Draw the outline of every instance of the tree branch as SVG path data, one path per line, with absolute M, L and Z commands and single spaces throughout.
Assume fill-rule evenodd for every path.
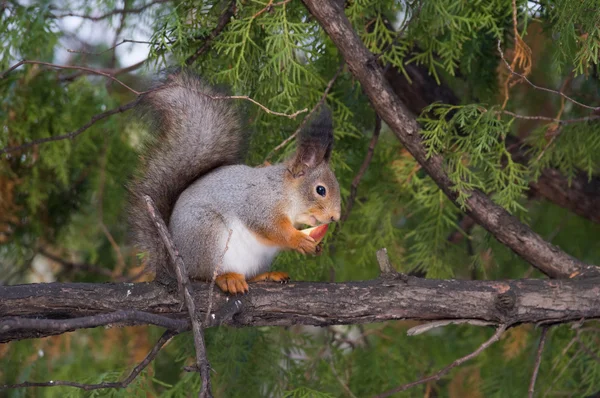
M 501 42 L 502 41 L 498 40 L 497 45 L 498 51 L 507 68 L 511 74 L 520 78 L 527 82 L 530 86 L 537 90 L 548 92 L 555 94 L 557 94 L 563 98 L 581 107 L 589 109 L 595 111 L 600 110 L 600 107 L 595 107 L 584 104 L 575 100 L 564 94 L 562 90 L 557 90 L 549 89 L 545 87 L 538 86 L 531 82 L 526 76 L 515 71 L 511 66 L 506 59 L 501 47 Z
M 541 174 L 538 179 L 529 183 L 531 194 L 540 196 L 580 216 L 588 219 L 596 223 L 600 223 L 600 180 L 599 176 L 594 176 L 590 179 L 586 173 L 578 170 L 570 180 L 557 169 L 547 168 L 541 171 Z M 506 138 L 507 147 L 511 154 L 514 161 L 521 163 L 525 163 L 529 161 L 529 156 L 528 151 L 529 147 L 516 138 L 510 136 Z
M 210 378 L 210 366 L 207 357 L 202 324 L 198 315 L 193 297 L 193 291 L 185 265 L 172 239 L 165 223 L 160 217 L 154 201 L 149 196 L 144 195 L 148 211 L 156 226 L 159 234 L 168 252 L 174 266 L 178 284 L 179 292 L 188 311 L 191 322 L 196 355 L 196 364 L 200 372 L 202 380 L 202 385 L 199 394 L 199 398 L 212 398 Z
M 541 363 L 541 359 L 546 339 L 548 331 L 548 327 L 543 328 L 538 347 L 535 364 L 530 383 L 528 391 L 528 398 L 534 398 L 535 385 Z
M 93 116 L 90 121 L 79 128 L 69 133 L 56 136 L 54 136 L 33 140 L 20 145 L 9 147 L 0 148 L 0 154 L 13 152 L 28 148 L 39 144 L 67 139 L 72 139 L 85 131 L 98 121 L 118 113 L 122 113 L 132 108 L 137 104 L 137 100 L 135 100 L 120 106 Z
M 197 49 L 191 56 L 187 58 L 185 62 L 188 66 L 193 64 L 197 59 L 209 49 L 211 45 L 213 40 L 223 31 L 235 13 L 236 5 L 236 1 L 234 0 L 229 2 L 229 5 L 220 17 L 216 27 L 214 28 L 205 40 L 202 46 Z
M 383 398 L 388 397 L 396 393 L 407 390 L 415 386 L 429 382 L 438 380 L 454 368 L 459 366 L 478 355 L 494 343 L 499 340 L 506 329 L 506 325 L 500 325 L 490 339 L 487 340 L 471 353 L 454 361 L 444 368 L 434 374 L 416 381 L 405 384 L 373 397 L 376 398 Z
M 212 297 L 214 312 L 209 315 L 210 322 L 205 327 L 226 324 L 236 326 L 287 326 L 297 324 L 324 326 L 339 324 L 359 324 L 404 319 L 428 321 L 466 319 L 510 326 L 523 323 L 550 324 L 578 321 L 582 319 L 600 318 L 600 285 L 598 279 L 553 280 L 529 279 L 506 281 L 474 281 L 425 279 L 397 275 L 369 281 L 340 283 L 292 282 L 288 286 L 265 282 L 252 284 L 250 293 L 234 300 L 218 291 Z M 179 322 L 189 323 L 189 314 L 181 305 L 179 298 L 170 294 L 156 283 L 106 283 L 98 284 L 76 283 L 50 283 L 9 286 L 0 286 L 0 343 L 20 339 L 54 335 L 84 327 L 93 327 L 101 325 L 123 325 L 151 323 L 140 319 L 133 323 L 126 317 L 121 320 L 112 319 L 87 325 L 83 324 L 52 328 L 22 321 L 21 328 L 2 329 L 5 322 L 17 319 L 69 321 L 75 319 L 122 311 L 138 311 Z M 204 319 L 208 305 L 210 283 L 194 283 L 193 298 L 199 318 Z
M 151 363 L 162 348 L 171 338 L 178 334 L 176 331 L 166 330 L 146 356 L 131 372 L 126 378 L 121 381 L 115 382 L 104 382 L 96 384 L 84 384 L 75 382 L 58 380 L 54 380 L 46 382 L 28 382 L 30 381 L 9 385 L 0 385 L 0 391 L 4 390 L 29 387 L 47 387 L 66 386 L 78 388 L 88 391 L 100 389 L 113 388 L 125 388 Z
M 600 223 L 600 201 L 596 198 L 600 197 L 600 178 L 593 176 L 590 180 L 585 172 L 579 171 L 570 181 L 556 169 L 548 168 L 543 170 L 537 181 L 531 181 L 529 185 L 531 192 L 596 223 Z M 455 105 L 461 103 L 453 91 L 445 84 L 438 84 L 433 77 L 429 76 L 427 69 L 420 65 L 412 64 L 406 64 L 405 68 L 410 81 L 394 67 L 388 68 L 385 73 L 386 78 L 392 87 L 393 91 L 414 115 L 419 115 L 425 106 L 438 102 Z M 528 147 L 516 137 L 506 136 L 506 145 L 514 161 L 525 164 L 529 161 Z M 526 117 L 503 111 L 511 116 L 520 118 L 555 121 L 562 124 L 581 122 L 595 119 L 595 116 L 576 119 L 563 120 L 534 116 Z M 469 227 L 473 226 L 469 222 Z
M 265 162 L 269 162 L 269 161 L 276 152 L 280 150 L 297 136 L 310 118 L 319 107 L 325 103 L 327 97 L 335 82 L 341 73 L 346 63 L 342 63 L 338 68 L 335 74 L 329 81 L 320 99 L 310 111 L 303 119 L 299 126 L 296 129 L 293 134 L 292 134 L 279 144 L 269 153 L 265 159 Z
M 342 7 L 336 2 L 329 0 L 318 1 L 314 0 L 303 0 L 307 7 L 339 49 L 353 74 L 360 82 L 378 114 L 389 126 L 404 146 L 422 166 L 441 189 L 454 202 L 458 195 L 453 189 L 454 185 L 445 170 L 442 156 L 427 156 L 427 152 L 422 143 L 416 119 L 408 113 L 404 105 L 394 93 L 384 77 L 381 69 L 374 57 L 362 43 L 345 15 Z M 563 278 L 600 275 L 600 270 L 595 266 L 584 264 L 546 241 L 503 208 L 495 204 L 489 197 L 479 190 L 473 190 L 467 201 L 467 213 L 479 224 L 489 231 L 494 237 L 541 271 L 554 278 Z
M 357 173 L 352 181 L 350 189 L 350 194 L 347 200 L 346 207 L 343 214 L 340 219 L 340 223 L 343 224 L 348 218 L 353 207 L 357 192 L 358 186 L 361 180 L 369 166 L 373 156 L 375 147 L 377 143 L 381 130 L 381 121 L 380 116 L 376 115 L 375 125 L 372 137 L 368 147 L 367 153 Z M 336 224 L 336 232 L 339 227 Z
M 134 14 L 138 14 L 142 12 L 152 6 L 158 4 L 166 3 L 172 0 L 154 0 L 144 5 L 137 8 L 133 8 L 115 9 L 105 14 L 100 15 L 95 17 L 93 16 L 81 14 L 77 14 L 70 12 L 53 16 L 56 18 L 77 17 L 90 20 L 96 22 L 117 15 Z
M 72 70 L 76 70 L 84 72 L 88 74 L 94 74 L 102 76 L 107 78 L 119 84 L 125 88 L 138 96 L 145 92 L 140 92 L 132 88 L 117 78 L 112 74 L 99 69 L 95 69 L 82 66 L 70 65 L 62 65 L 39 61 L 31 60 L 23 60 L 18 62 L 9 68 L 0 75 L 0 80 L 5 78 L 7 74 L 21 66 L 27 64 L 47 66 L 48 67 L 58 69 Z M 115 71 L 120 73 L 121 69 Z M 123 68 L 124 71 L 128 68 Z M 114 69 L 109 69 L 110 72 Z

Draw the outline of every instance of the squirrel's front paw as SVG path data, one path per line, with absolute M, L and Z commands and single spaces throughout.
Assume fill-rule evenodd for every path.
M 320 252 L 321 246 L 314 239 L 307 235 L 300 233 L 298 236 L 298 241 L 297 245 L 295 249 L 299 252 L 303 254 L 316 254 Z

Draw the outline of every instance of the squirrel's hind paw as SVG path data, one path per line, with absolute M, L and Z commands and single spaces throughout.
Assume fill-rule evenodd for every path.
M 237 273 L 226 273 L 218 276 L 215 280 L 215 282 L 223 292 L 235 295 L 239 293 L 242 294 L 247 293 L 249 289 L 248 285 L 245 279 L 244 275 Z
M 290 279 L 289 275 L 285 272 L 274 271 L 272 272 L 266 272 L 258 275 L 248 280 L 251 283 L 255 282 L 268 281 L 278 282 L 283 284 L 287 283 Z

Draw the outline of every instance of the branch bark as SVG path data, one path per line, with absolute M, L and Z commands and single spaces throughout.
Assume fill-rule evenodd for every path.
M 249 294 L 233 299 L 221 293 L 213 294 L 213 313 L 209 314 L 209 322 L 204 327 L 217 326 L 222 323 L 235 326 L 287 326 L 297 324 L 321 326 L 340 324 L 357 324 L 406 319 L 429 321 L 456 319 L 467 319 L 511 326 L 523 323 L 550 324 L 568 322 L 600 317 L 600 284 L 598 279 L 554 280 L 528 279 L 509 281 L 476 281 L 424 279 L 413 277 L 387 275 L 379 279 L 359 282 L 333 283 L 293 282 L 286 286 L 266 282 L 253 284 Z M 118 325 L 145 324 L 142 317 L 135 321 L 112 318 L 107 322 L 79 323 L 75 326 L 54 328 L 38 327 L 32 322 L 13 328 L 15 319 L 44 320 L 67 320 L 123 311 L 137 311 L 161 316 L 160 319 L 172 318 L 179 327 L 184 319 L 189 325 L 189 313 L 181 305 L 180 299 L 155 283 L 106 283 L 102 284 L 68 283 L 51 283 L 8 286 L 0 286 L 0 343 L 21 339 L 54 335 L 85 327 L 95 327 L 103 324 Z M 194 299 L 197 317 L 206 316 L 210 283 L 194 283 Z
M 369 52 L 360 40 L 347 18 L 341 5 L 331 0 L 302 0 L 338 48 L 346 61 L 352 74 L 357 78 L 371 101 L 374 108 L 406 148 L 422 166 L 436 183 L 451 200 L 455 201 L 457 196 L 452 183 L 444 168 L 443 159 L 439 156 L 428 157 L 420 136 L 416 120 L 406 109 L 404 105 L 394 93 L 385 78 L 375 56 Z M 545 240 L 501 207 L 497 205 L 481 191 L 476 190 L 471 192 L 467 204 L 468 208 L 467 212 L 475 221 L 494 235 L 497 240 L 504 244 L 535 267 L 549 276 L 556 278 L 563 278 L 600 275 L 598 267 L 582 263 Z

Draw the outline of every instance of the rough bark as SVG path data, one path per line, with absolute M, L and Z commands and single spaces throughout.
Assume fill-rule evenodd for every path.
M 594 175 L 590 180 L 584 172 L 578 172 L 574 177 L 571 182 L 556 169 L 550 168 L 544 170 L 537 181 L 533 181 L 529 185 L 532 194 L 550 201 L 559 206 L 569 210 L 580 216 L 588 219 L 593 222 L 600 223 L 600 178 Z M 394 92 L 414 115 L 419 115 L 425 107 L 435 102 L 457 105 L 461 102 L 446 84 L 438 84 L 433 77 L 429 75 L 425 67 L 421 65 L 407 64 L 405 68 L 411 82 L 394 67 L 389 67 L 384 74 Z M 530 160 L 527 154 L 527 147 L 515 137 L 507 137 L 507 146 L 515 162 L 526 163 Z
M 451 200 L 456 201 L 457 194 L 452 190 L 453 184 L 443 167 L 443 159 L 439 156 L 428 157 L 420 136 L 416 120 L 408 111 L 392 90 L 375 58 L 362 43 L 345 15 L 341 5 L 331 0 L 303 0 L 307 7 L 335 44 L 345 59 L 350 70 L 360 83 L 363 89 L 370 99 L 375 110 L 388 125 L 405 147 Z M 497 205 L 481 191 L 474 190 L 467 201 L 468 214 L 480 225 L 494 235 L 497 240 L 504 244 L 535 267 L 549 276 L 555 278 L 562 278 L 600 275 L 598 267 L 585 264 L 574 258 L 548 242 L 501 207 Z
M 340 324 L 355 324 L 404 319 L 428 321 L 454 319 L 470 319 L 510 326 L 523 323 L 557 323 L 600 317 L 600 286 L 598 279 L 556 280 L 528 279 L 512 281 L 480 281 L 424 279 L 397 275 L 368 281 L 340 283 L 318 283 L 300 282 L 281 285 L 270 283 L 252 284 L 250 294 L 230 298 L 216 291 L 213 297 L 213 309 L 208 327 L 223 323 L 235 326 L 287 326 L 297 324 L 321 326 Z M 64 320 L 129 311 L 186 321 L 189 328 L 189 315 L 177 297 L 169 294 L 156 283 L 115 283 L 97 284 L 51 283 L 0 287 L 0 342 L 59 334 L 70 330 L 35 326 L 43 320 Z M 201 320 L 207 311 L 209 284 L 194 284 L 194 300 Z M 127 320 L 99 322 L 91 326 L 103 324 L 122 325 L 153 323 L 138 317 L 135 321 Z M 28 327 L 19 329 L 15 326 L 18 319 L 29 320 Z

